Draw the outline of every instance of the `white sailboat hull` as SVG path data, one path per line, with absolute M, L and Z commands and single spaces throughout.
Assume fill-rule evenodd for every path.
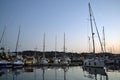
M 47 64 L 48 62 L 47 58 L 42 58 L 41 61 L 42 64 Z
M 104 61 L 100 59 L 94 59 L 96 58 L 92 59 L 88 59 L 84 60 L 83 65 L 84 66 L 89 67 L 93 67 L 104 68 Z
M 8 68 L 12 67 L 12 64 L 6 60 L 1 60 L 0 63 L 0 68 Z
M 13 68 L 19 68 L 24 66 L 24 62 L 23 62 L 19 60 L 18 61 L 14 61 L 13 66 Z

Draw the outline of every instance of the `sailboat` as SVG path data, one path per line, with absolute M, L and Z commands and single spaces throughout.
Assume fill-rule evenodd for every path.
M 2 46 L 1 45 L 0 51 L 1 49 L 0 60 L 0 68 L 8 68 L 12 67 L 12 65 L 10 61 L 9 62 L 6 54 L 4 50 L 6 49 Z M 6 29 L 6 26 L 5 26 L 0 40 L 0 45 L 2 43 Z
M 9 61 L 5 60 L 0 60 L 0 68 L 8 68 L 12 67 L 12 65 Z
M 19 41 L 20 31 L 20 26 L 19 29 L 17 41 L 15 50 L 16 54 L 16 56 L 14 58 L 13 64 L 13 68 L 23 67 L 24 63 L 21 59 L 18 58 L 18 55 L 17 50 Z
M 94 55 L 94 58 L 90 59 L 85 59 L 83 62 L 83 66 L 94 67 L 104 68 L 104 60 L 101 58 L 95 57 Z M 94 35 L 93 29 L 92 18 L 94 21 L 95 26 L 98 36 L 101 47 L 102 52 L 103 50 L 103 49 L 101 41 L 98 30 L 96 24 L 94 17 L 92 13 L 93 13 L 92 10 L 91 5 L 90 7 L 90 3 L 88 4 L 89 8 L 90 21 L 91 27 L 92 40 L 93 44 L 93 54 L 95 54 L 95 48 Z
M 43 57 L 41 59 L 41 63 L 43 64 L 47 64 L 48 63 L 48 59 L 45 57 L 45 34 L 44 32 L 43 43 Z
M 57 47 L 56 49 L 57 45 L 57 35 L 55 38 L 55 57 L 53 58 L 53 62 L 54 64 L 58 64 L 59 62 L 59 60 L 56 56 L 56 51 Z
M 63 64 L 67 64 L 68 66 L 70 62 L 71 64 L 71 60 L 67 55 L 66 57 L 65 48 L 65 32 L 64 35 L 64 43 L 63 50 L 64 56 L 61 62 Z

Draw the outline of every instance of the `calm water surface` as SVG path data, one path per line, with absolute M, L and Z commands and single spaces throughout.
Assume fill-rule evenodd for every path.
M 88 68 L 80 66 L 74 67 L 67 67 L 63 66 L 65 67 L 27 67 L 20 69 L 0 69 L 0 80 L 120 80 L 120 69 L 113 68 L 111 69 L 104 69 L 92 68 Z

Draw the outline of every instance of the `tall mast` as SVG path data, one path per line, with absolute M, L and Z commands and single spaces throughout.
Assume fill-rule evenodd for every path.
M 18 38 L 17 39 L 15 51 L 17 56 L 17 54 L 18 45 L 19 41 L 20 31 L 20 25 L 19 27 Z
M 104 48 L 104 52 L 106 52 L 106 47 L 105 40 L 105 36 L 104 25 L 103 28 L 103 42 Z
M 93 31 L 92 18 L 91 8 L 90 3 L 88 4 L 89 8 L 89 12 L 90 18 L 91 30 L 92 36 L 93 48 L 93 53 L 95 53 L 95 46 L 94 35 L 95 33 Z
M 0 40 L 0 45 L 1 43 L 5 33 L 6 27 L 5 25 L 3 32 Z
M 65 32 L 64 34 L 64 54 L 65 52 Z
M 65 32 L 64 34 L 64 47 L 63 45 L 64 53 L 64 57 L 66 57 L 65 50 Z
M 91 27 L 92 34 L 93 44 L 93 53 L 95 51 L 94 48 L 95 48 L 94 37 L 93 29 L 92 24 L 92 18 L 96 29 L 99 41 L 101 48 L 102 53 L 103 51 L 103 47 L 102 43 L 98 29 L 96 23 L 92 10 L 91 5 L 90 7 L 90 2 L 89 5 L 89 11 L 90 15 Z
M 102 42 L 100 36 L 96 23 L 94 16 L 93 14 L 93 19 L 95 26 L 97 33 L 99 41 L 101 48 L 102 53 L 103 51 L 103 47 Z M 92 9 L 91 10 L 92 12 Z
M 88 35 L 88 45 L 89 51 L 87 52 L 91 52 L 91 48 L 89 47 L 91 47 L 90 42 L 90 37 Z
M 43 58 L 45 58 L 45 34 L 44 32 L 43 41 Z
M 57 47 L 57 35 L 55 38 L 55 57 L 56 59 L 56 55 Z

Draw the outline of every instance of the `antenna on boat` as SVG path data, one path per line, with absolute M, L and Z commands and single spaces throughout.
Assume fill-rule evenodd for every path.
M 43 58 L 45 58 L 45 34 L 44 32 L 43 41 Z
M 94 34 L 93 29 L 92 18 L 92 14 L 91 10 L 90 1 L 88 5 L 89 7 L 89 12 L 90 18 L 91 30 L 92 37 L 93 47 L 93 53 L 95 53 L 95 45 L 94 36 L 95 32 Z
M 19 41 L 20 31 L 21 26 L 19 26 L 19 30 L 17 39 L 15 51 L 17 56 L 17 54 L 18 45 Z

